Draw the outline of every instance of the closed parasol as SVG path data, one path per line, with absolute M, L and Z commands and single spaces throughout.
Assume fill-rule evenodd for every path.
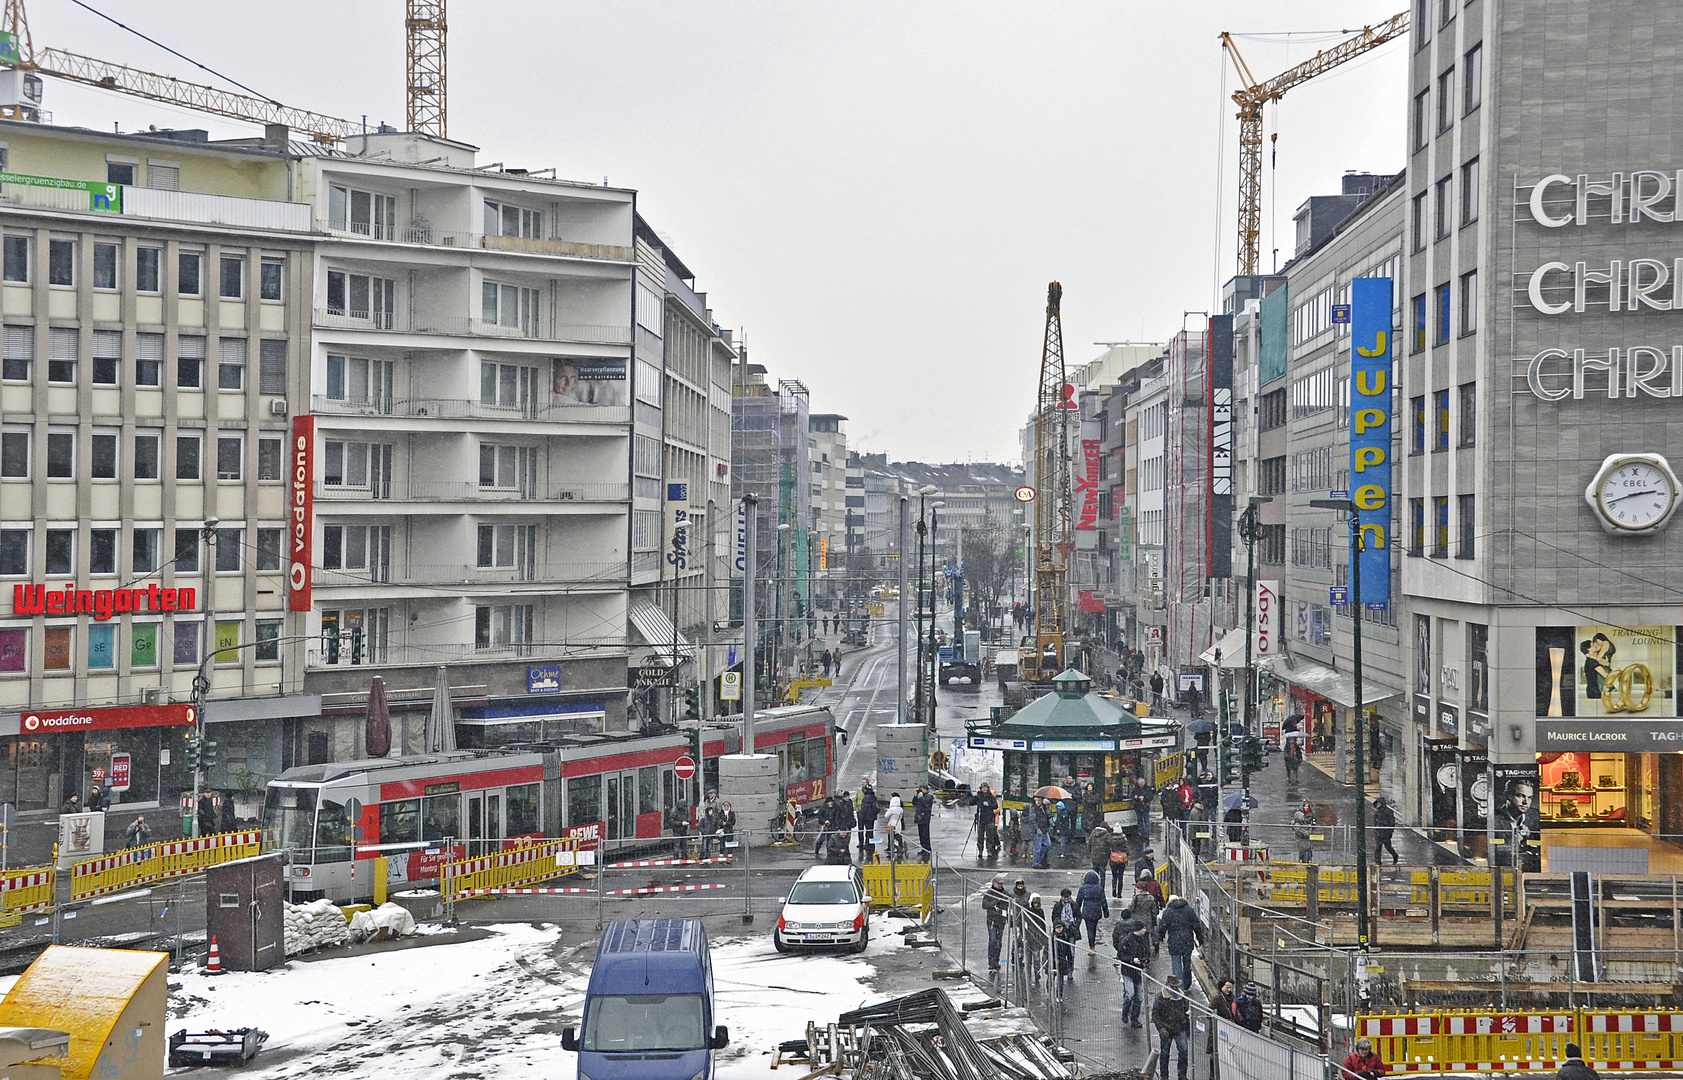
M 367 704 L 365 741 L 367 754 L 371 757 L 384 757 L 391 751 L 391 728 L 388 701 L 383 677 L 375 676 L 372 681 Z

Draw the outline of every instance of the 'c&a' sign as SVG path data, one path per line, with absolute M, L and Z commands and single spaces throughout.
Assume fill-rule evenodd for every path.
M 1356 507 L 1360 549 L 1351 555 L 1360 562 L 1361 602 L 1372 606 L 1390 603 L 1390 548 L 1389 544 L 1393 391 L 1391 381 L 1393 282 L 1388 278 L 1355 278 L 1351 283 L 1352 382 L 1351 387 L 1351 497 Z

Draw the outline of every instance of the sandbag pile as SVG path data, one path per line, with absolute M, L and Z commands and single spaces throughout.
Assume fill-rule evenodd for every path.
M 416 931 L 416 923 L 411 913 L 402 906 L 389 902 L 369 911 L 359 911 L 353 914 L 349 926 L 350 937 L 355 941 L 380 940 L 413 935 Z
M 347 943 L 350 939 L 350 930 L 343 912 L 331 901 L 324 898 L 307 905 L 285 905 L 283 949 L 288 956 L 327 946 Z

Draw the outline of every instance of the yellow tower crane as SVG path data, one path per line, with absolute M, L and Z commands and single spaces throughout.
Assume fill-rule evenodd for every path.
M 1067 562 L 1070 551 L 1070 484 L 1068 422 L 1074 403 L 1066 377 L 1061 334 L 1061 284 L 1054 281 L 1048 285 L 1044 338 L 1035 424 L 1036 506 L 1033 540 L 1035 552 L 1034 591 L 1035 650 L 1019 659 L 1024 683 L 1045 683 L 1060 673 L 1065 662 L 1065 635 L 1068 629 Z
M 1406 10 L 1383 23 L 1352 32 L 1353 36 L 1262 83 L 1255 80 L 1229 32 L 1218 36 L 1232 61 L 1243 86 L 1232 94 L 1240 124 L 1240 187 L 1238 209 L 1238 273 L 1245 276 L 1258 273 L 1261 202 L 1262 107 L 1281 98 L 1288 90 L 1400 36 L 1407 32 L 1409 16 Z
M 441 138 L 447 137 L 446 79 L 446 35 L 445 0 L 407 0 L 406 25 L 406 121 L 409 131 L 426 133 Z

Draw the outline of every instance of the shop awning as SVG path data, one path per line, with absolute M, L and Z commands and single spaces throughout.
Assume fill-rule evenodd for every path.
M 1337 670 L 1309 661 L 1276 655 L 1264 659 L 1257 665 L 1285 682 L 1328 699 L 1347 708 L 1355 707 L 1354 681 L 1351 672 Z M 1403 695 L 1401 689 L 1364 676 L 1363 687 L 1363 706 Z
M 1241 627 L 1230 630 L 1215 646 L 1200 655 L 1199 659 L 1206 664 L 1215 664 L 1217 650 L 1221 655 L 1221 669 L 1226 670 L 1243 670 L 1245 663 L 1245 629 Z
M 694 649 L 676 628 L 670 618 L 653 602 L 646 600 L 633 601 L 629 611 L 629 619 L 641 638 L 658 656 L 661 662 L 671 666 L 675 665 L 674 650 L 678 661 L 690 659 L 694 656 Z

